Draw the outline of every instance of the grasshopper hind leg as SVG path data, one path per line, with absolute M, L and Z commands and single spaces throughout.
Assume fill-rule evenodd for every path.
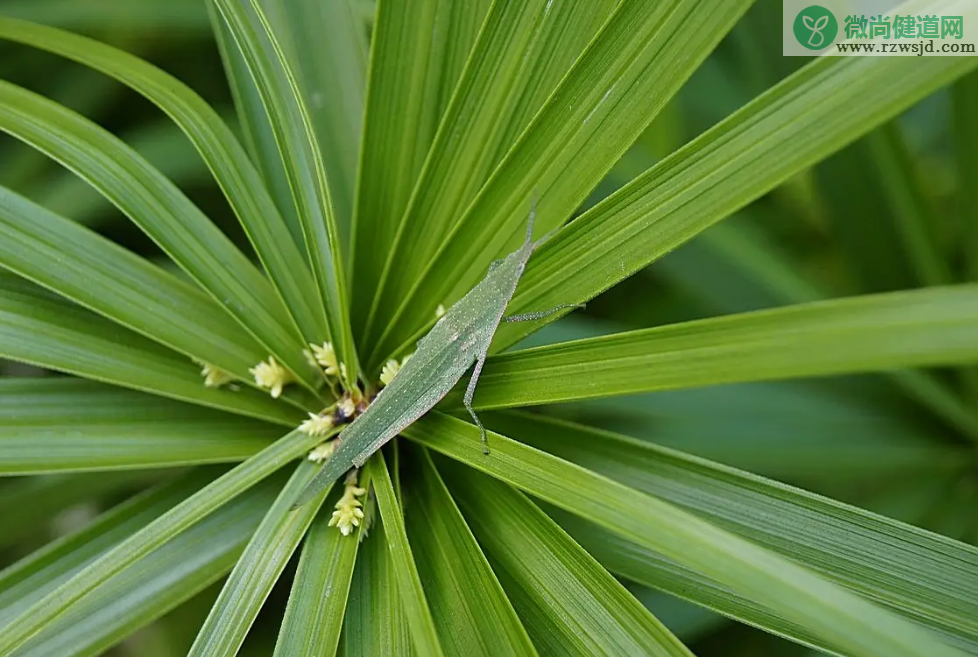
M 467 386 L 463 399 L 464 406 L 480 430 L 481 434 L 481 442 L 484 455 L 488 455 L 489 451 L 487 437 L 487 433 L 482 423 L 475 412 L 472 403 L 478 379 L 486 359 L 483 357 L 477 359 L 475 367 L 471 378 Z

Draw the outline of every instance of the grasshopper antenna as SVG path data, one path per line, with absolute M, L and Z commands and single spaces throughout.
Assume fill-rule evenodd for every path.
M 531 207 L 528 220 L 527 232 L 525 244 L 530 246 L 530 252 L 534 251 L 540 246 L 547 241 L 559 230 L 560 226 L 554 228 L 538 240 L 534 242 L 532 239 L 532 235 L 535 222 L 538 197 L 538 190 L 534 190 L 531 202 Z
M 528 218 L 527 230 L 525 244 L 533 244 L 532 238 L 534 225 L 536 217 L 537 202 L 539 197 L 538 190 L 535 189 L 532 196 L 530 210 Z

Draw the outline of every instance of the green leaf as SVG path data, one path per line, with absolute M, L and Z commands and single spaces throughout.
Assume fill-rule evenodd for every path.
M 491 260 L 524 232 L 532 197 L 539 192 L 540 229 L 547 230 L 566 220 L 698 66 L 751 3 L 746 0 L 722 1 L 673 0 L 651 3 L 644 0 L 623 0 L 567 73 L 472 202 L 464 213 L 435 258 L 422 257 L 422 277 L 397 276 L 398 285 L 384 287 L 386 296 L 378 305 L 379 309 L 396 308 L 376 352 L 383 358 L 428 321 L 436 304 L 456 300 L 482 277 Z
M 230 30 L 217 11 L 212 2 L 205 2 L 211 18 L 212 27 L 223 63 L 225 75 L 233 96 L 239 122 L 248 151 L 285 223 L 297 248 L 296 252 L 302 261 L 302 269 L 307 272 L 311 290 L 317 290 L 303 255 L 305 251 L 304 240 L 290 186 L 284 170 L 277 143 L 268 119 L 261 97 L 241 52 L 237 47 Z M 322 336 L 328 335 L 324 306 L 320 306 L 320 316 L 318 320 L 323 327 Z
M 5 0 L 3 7 L 4 15 L 43 23 L 53 24 L 78 30 L 105 29 L 110 27 L 153 31 L 160 30 L 178 30 L 182 32 L 197 32 L 202 33 L 206 31 L 206 16 L 195 0 L 140 0 L 136 2 L 121 4 L 111 0 Z
M 560 304 L 585 301 L 644 267 L 800 171 L 977 65 L 972 58 L 932 57 L 913 62 L 901 57 L 820 57 L 666 159 L 567 226 L 532 258 L 509 311 L 516 313 L 550 308 Z M 509 346 L 537 326 L 505 325 L 497 336 L 496 349 Z M 881 92 L 868 96 L 864 90 L 871 87 Z
M 234 567 L 188 654 L 211 656 L 237 654 L 264 602 L 317 513 L 328 489 L 307 504 L 297 508 L 293 507 L 296 496 L 309 482 L 317 470 L 316 465 L 308 461 L 302 461 L 267 513 Z
M 867 483 L 929 475 L 948 476 L 960 471 L 969 458 L 969 446 L 951 443 L 929 422 L 904 411 L 903 397 L 892 393 L 878 400 L 870 393 L 870 381 L 860 381 L 847 388 L 838 380 L 825 391 L 821 381 L 729 385 L 608 398 L 547 408 L 549 415 L 613 431 L 775 478 L 828 491 L 837 484 L 866 487 Z
M 283 2 L 279 0 L 262 0 L 262 5 L 294 66 L 322 148 L 339 229 L 344 236 L 343 243 L 348 244 L 353 202 L 353 196 L 365 90 L 367 53 L 365 21 L 354 0 L 339 0 L 335 2 Z M 206 3 L 212 16 L 212 23 L 224 63 L 225 70 L 251 153 L 291 230 L 298 245 L 303 243 L 302 231 L 278 147 L 258 90 L 227 26 L 216 13 L 212 3 Z
M 223 233 L 177 188 L 123 142 L 93 123 L 61 106 L 14 85 L 0 81 L 0 129 L 32 145 L 76 172 L 124 212 L 270 352 L 297 375 L 309 389 L 315 389 L 315 380 L 301 352 L 305 347 L 294 326 L 281 322 L 288 314 L 266 279 Z
M 978 111 L 978 73 L 971 73 L 951 87 L 952 121 L 957 169 L 957 213 L 959 217 L 964 256 L 964 280 L 978 282 L 978 133 L 973 122 L 967 117 L 974 117 Z M 978 374 L 974 368 L 961 372 L 972 402 L 978 399 Z
M 360 546 L 346 609 L 340 647 L 336 654 L 345 657 L 359 657 L 365 655 L 384 657 L 407 657 L 418 654 L 413 645 L 404 610 L 401 604 L 384 526 L 376 517 L 370 529 L 370 533 Z M 364 503 L 365 515 L 371 512 L 367 509 L 376 502 L 372 495 Z M 380 624 L 375 619 L 384 619 Z
M 90 39 L 52 28 L 0 17 L 0 38 L 30 45 L 68 58 L 105 73 L 137 91 L 163 110 L 189 138 L 214 175 L 281 296 L 306 340 L 319 342 L 326 334 L 322 303 L 315 293 L 316 286 L 296 244 L 289 239 L 289 231 L 255 168 L 229 128 L 206 102 L 186 85 L 158 68 L 125 52 Z
M 78 379 L 60 377 L 21 379 L 0 377 L 0 474 L 36 474 L 49 472 L 168 467 L 191 464 L 240 461 L 260 451 L 281 435 L 280 427 L 245 418 Z
M 743 210 L 712 226 L 660 260 L 648 271 L 692 293 L 707 305 L 712 314 L 724 314 L 817 300 L 827 296 L 794 267 L 794 263 L 754 221 L 754 216 L 747 210 Z
M 679 249 L 656 263 L 656 272 L 676 279 L 679 284 L 707 300 L 717 313 L 728 313 L 774 305 L 814 301 L 829 295 L 798 275 L 789 256 L 740 218 L 734 217 L 713 226 Z M 958 430 L 978 439 L 978 418 L 945 383 L 931 374 L 920 371 L 890 372 L 889 378 L 908 394 Z M 869 234 L 869 239 L 855 240 L 859 245 L 860 263 L 869 258 L 870 244 L 874 253 L 892 254 L 894 248 L 877 239 L 881 232 Z M 838 173 L 839 164 L 848 163 L 843 152 L 823 164 L 825 172 Z M 839 177 L 847 186 L 854 180 L 859 181 L 861 172 L 846 168 Z M 880 273 L 879 262 L 866 270 Z M 851 206 L 852 198 L 862 198 L 851 192 L 847 197 Z M 852 227 L 856 222 L 845 221 L 840 226 Z M 860 214 L 847 205 L 848 214 Z
M 951 89 L 953 129 L 955 137 L 958 183 L 958 194 L 957 203 L 963 240 L 966 263 L 966 280 L 978 281 L 978 130 L 973 119 L 978 111 L 978 71 L 961 78 Z
M 208 184 L 213 180 L 210 173 L 196 151 L 172 122 L 165 118 L 156 122 L 144 124 L 122 134 L 121 138 L 165 176 L 183 189 L 190 189 Z M 86 182 L 71 172 L 57 166 L 57 171 L 41 180 L 38 184 L 28 189 L 28 196 L 51 211 L 71 218 L 74 222 L 91 227 L 102 224 L 111 219 L 116 211 L 110 203 Z M 114 81 L 88 68 L 87 72 L 110 85 L 118 87 Z M 51 162 L 44 155 L 33 149 L 29 149 L 44 161 Z
M 802 625 L 831 649 L 853 655 L 958 655 L 934 636 L 894 614 L 871 603 L 807 569 L 659 499 L 637 491 L 622 484 L 494 433 L 489 439 L 490 456 L 481 453 L 478 428 L 447 416 L 430 414 L 404 432 L 411 439 L 569 511 L 656 552 L 697 573 L 723 584 L 735 595 L 776 611 L 786 620 Z
M 484 408 L 519 406 L 716 384 L 972 362 L 978 358 L 978 285 L 964 285 L 832 300 L 678 324 L 502 354 L 490 358 L 479 382 L 476 404 Z
M 325 301 L 329 333 L 341 362 L 347 364 L 348 386 L 352 388 L 358 371 L 357 356 L 349 321 L 349 308 L 344 273 L 342 245 L 332 204 L 325 166 L 311 117 L 299 88 L 295 73 L 257 0 L 241 3 L 224 0 L 212 0 L 234 39 L 255 82 L 276 139 L 302 227 L 307 252 L 320 295 Z
M 6 626 L 0 630 L 0 654 L 10 654 L 48 625 L 68 612 L 76 603 L 105 582 L 161 547 L 292 460 L 303 455 L 323 439 L 294 431 L 236 467 L 117 545 L 63 584 L 23 610 Z
M 881 202 L 887 195 L 887 190 L 876 171 L 877 165 L 875 156 L 869 147 L 869 140 L 864 137 L 817 164 L 813 170 L 819 202 L 823 207 L 830 233 L 843 257 L 845 276 L 838 286 L 845 292 L 881 292 L 912 288 L 917 286 L 916 276 L 898 232 L 894 230 L 893 214 Z
M 207 467 L 192 470 L 131 498 L 100 515 L 83 529 L 55 540 L 13 564 L 0 571 L 0 624 L 6 624 L 17 610 L 39 599 L 98 556 L 202 487 L 220 473 L 220 467 Z M 70 491 L 66 496 L 73 502 L 78 501 L 86 487 L 97 486 L 103 480 L 113 478 L 89 476 L 31 478 L 27 480 L 39 491 L 38 500 L 43 500 L 44 482 L 66 484 Z M 33 507 L 30 512 L 46 518 L 53 514 L 52 510 Z
M 119 87 L 112 81 L 92 70 L 72 71 L 60 72 L 50 85 L 45 85 L 44 92 L 49 98 L 88 116 L 101 114 L 119 100 Z M 5 150 L 4 162 L 0 167 L 0 178 L 5 186 L 15 189 L 26 189 L 39 178 L 59 167 L 43 154 L 25 144 L 10 144 Z M 24 65 L 19 59 L 15 69 L 21 69 Z M 123 43 L 131 45 L 128 39 L 122 38 Z M 10 74 L 5 70 L 3 78 Z
M 284 48 L 310 116 L 317 140 L 322 150 L 331 199 L 344 252 L 349 253 L 360 142 L 362 130 L 367 77 L 368 55 L 367 32 L 365 22 L 355 6 L 357 0 L 340 0 L 332 2 L 281 0 L 258 0 Z
M 547 655 L 693 655 L 645 607 L 525 496 L 504 484 L 456 467 L 445 469 L 450 485 L 480 542 L 485 548 L 540 650 Z
M 0 265 L 9 269 L 122 325 L 171 348 L 235 374 L 240 381 L 252 381 L 249 368 L 266 356 L 261 346 L 216 303 L 197 288 L 171 275 L 87 228 L 52 213 L 5 188 L 0 186 Z
M 0 356 L 109 383 L 294 427 L 305 417 L 296 409 L 277 402 L 268 395 L 249 388 L 238 390 L 205 388 L 198 368 L 186 357 L 61 299 L 12 275 L 0 273 Z
M 830 579 L 888 607 L 903 616 L 940 633 L 972 653 L 978 645 L 978 549 L 920 529 L 768 479 L 662 447 L 579 425 L 516 412 L 487 414 L 487 421 L 515 438 L 690 511 L 734 533 L 791 558 L 798 559 Z M 802 641 L 814 641 L 802 624 L 787 623 L 777 613 L 731 596 L 729 588 L 604 530 L 584 530 L 585 523 L 574 521 L 572 533 L 607 566 L 622 575 L 665 590 L 744 621 Z
M 927 286 L 942 285 L 954 282 L 945 255 L 938 244 L 935 223 L 938 219 L 937 211 L 900 127 L 896 121 L 891 121 L 866 137 L 868 147 L 872 153 L 876 172 L 884 189 L 891 220 L 895 225 L 886 230 L 899 236 L 903 249 L 918 282 Z
M 143 472 L 121 472 L 95 475 L 89 474 L 55 475 L 42 477 L 21 478 L 1 482 L 2 500 L 0 507 L 4 521 L 0 533 L 0 547 L 11 545 L 46 528 L 59 513 L 81 503 L 96 502 L 102 497 L 118 494 L 153 479 L 154 475 Z
M 68 612 L 14 653 L 18 657 L 99 655 L 124 638 L 187 600 L 227 573 L 238 557 L 242 546 L 253 532 L 272 499 L 274 482 L 265 482 L 217 510 L 213 515 L 140 560 L 138 564 L 116 575 L 73 606 Z
M 510 602 L 426 451 L 416 448 L 408 452 L 407 466 L 412 475 L 405 493 L 404 504 L 407 511 L 406 524 L 423 586 L 445 653 L 456 655 L 537 655 L 536 651 Z
M 382 452 L 378 450 L 367 464 L 367 475 L 376 494 L 377 504 L 385 529 L 387 545 L 397 589 L 416 651 L 423 655 L 439 656 L 443 654 L 431 612 L 427 603 L 415 560 L 408 539 L 401 507 L 396 497 L 389 473 Z
M 321 510 L 307 532 L 288 603 L 275 647 L 274 657 L 317 657 L 336 654 L 352 581 L 360 541 L 365 536 L 363 522 L 351 536 L 344 536 L 337 528 L 329 526 L 332 504 L 327 504 Z M 364 501 L 365 515 L 370 515 L 373 500 Z M 327 498 L 333 503 L 339 496 L 338 492 Z M 386 618 L 382 615 L 373 618 Z
M 370 84 L 363 129 L 363 147 L 356 200 L 351 285 L 352 320 L 358 336 L 363 334 L 374 297 L 387 264 L 393 257 L 391 251 L 396 232 L 438 127 L 489 5 L 488 0 L 461 2 L 457 0 L 423 3 L 389 2 L 381 4 L 373 32 Z

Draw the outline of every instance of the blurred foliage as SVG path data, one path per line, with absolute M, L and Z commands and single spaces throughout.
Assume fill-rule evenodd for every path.
M 978 73 L 972 71 L 921 99 L 903 113 L 829 153 L 668 254 L 588 301 L 587 308 L 547 326 L 518 343 L 521 349 L 840 297 L 978 281 L 978 217 L 976 204 Z M 678 585 L 644 579 L 621 555 L 637 548 L 606 542 L 607 532 L 549 504 L 535 505 L 547 492 L 528 490 L 532 499 L 501 483 L 496 497 L 478 491 L 469 472 L 413 445 L 389 450 L 374 475 L 394 474 L 389 498 L 380 498 L 383 521 L 357 549 L 347 546 L 341 563 L 355 564 L 342 636 L 317 638 L 347 654 L 373 654 L 378 641 L 394 654 L 406 654 L 410 633 L 392 580 L 414 557 L 422 584 L 463 576 L 430 555 L 440 548 L 478 565 L 482 577 L 501 580 L 486 593 L 497 617 L 522 619 L 506 639 L 517 645 L 532 642 L 542 654 L 576 654 L 639 645 L 659 620 L 696 655 L 808 655 L 828 645 L 767 617 L 683 593 Z M 570 403 L 541 405 L 538 414 L 630 437 L 783 482 L 843 502 L 831 511 L 841 516 L 847 503 L 940 534 L 972 561 L 961 565 L 972 582 L 978 575 L 978 551 L 978 498 L 978 376 L 972 358 L 944 358 L 939 369 L 830 376 L 804 380 L 747 382 L 608 397 L 583 392 Z M 0 571 L 0 626 L 25 605 L 3 594 L 37 578 L 36 594 L 48 593 L 109 546 L 114 545 L 224 472 L 219 464 L 175 476 L 169 471 L 113 470 L 113 459 L 141 460 L 141 467 L 241 461 L 273 441 L 282 428 L 262 421 L 246 442 L 238 424 L 224 426 L 234 444 L 195 445 L 192 457 L 166 456 L 207 435 L 221 413 L 196 409 L 178 424 L 135 411 L 90 430 L 103 460 L 86 469 L 84 453 L 57 472 L 11 460 L 0 485 L 0 566 L 35 558 L 27 570 Z M 272 565 L 244 549 L 255 530 L 298 545 L 310 521 L 309 536 L 337 544 L 336 533 L 310 516 L 301 527 L 260 525 L 269 509 L 288 509 L 286 478 L 279 476 L 252 488 L 147 559 L 141 595 L 118 599 L 141 610 L 117 624 L 92 606 L 109 601 L 118 576 L 58 622 L 49 643 L 35 642 L 15 655 L 103 654 L 160 657 L 186 654 L 208 638 L 201 625 L 219 635 L 229 619 L 210 615 L 229 603 L 223 579 L 235 564 L 248 573 L 268 568 L 267 599 L 249 599 L 255 618 L 242 621 L 240 655 L 270 655 L 275 650 L 299 559 L 338 558 L 308 545 Z M 231 89 L 224 68 L 236 69 L 228 33 L 219 46 L 206 5 L 198 0 L 0 0 L 0 16 L 48 24 L 87 35 L 143 58 L 186 83 L 212 106 L 247 146 L 296 240 L 301 241 L 298 215 L 282 200 L 289 190 L 270 130 L 244 80 Z M 754 3 L 574 212 L 570 227 L 587 211 L 805 65 L 808 59 L 780 56 L 781 4 L 766 0 Z M 1 41 L 0 78 L 34 91 L 91 119 L 120 138 L 179 187 L 247 256 L 255 251 L 207 165 L 179 128 L 141 95 L 86 67 L 20 44 Z M 187 280 L 158 246 L 85 181 L 19 140 L 0 134 L 0 185 L 87 227 Z M 342 235 L 362 198 L 354 194 L 359 129 L 361 103 L 336 109 L 338 95 L 325 103 L 339 118 L 315 115 L 331 182 L 343 181 L 333 198 Z M 58 449 L 57 437 L 79 419 L 70 413 L 46 432 L 31 426 L 55 421 L 46 409 L 28 413 L 10 393 L 0 400 L 0 467 L 14 439 Z M 345 99 L 365 92 L 366 57 L 345 68 L 297 55 L 328 46 L 300 39 L 288 45 L 306 80 L 335 74 Z M 556 633 L 549 618 L 564 615 L 585 623 L 587 612 L 557 604 L 576 595 L 623 622 L 591 645 Z M 410 545 L 389 557 L 384 549 L 398 506 L 443 519 L 429 534 L 408 522 Z M 350 40 L 368 45 L 375 19 L 371 1 L 347 0 L 348 19 L 360 27 Z M 947 632 L 961 648 L 978 655 L 978 629 L 973 618 L 951 628 L 926 618 L 924 624 Z M 426 592 L 435 626 L 451 625 L 452 598 Z M 423 161 L 416 159 L 410 180 L 381 199 L 403 212 Z M 50 376 L 47 370 L 9 361 L 0 363 L 5 380 Z M 415 125 L 425 154 L 441 113 L 431 125 Z M 499 161 L 455 205 L 461 214 Z M 128 436 L 144 441 L 127 457 L 114 442 Z M 197 578 L 193 586 L 166 578 L 178 566 Z M 423 486 L 398 481 L 399 471 L 426 473 Z M 137 407 L 156 401 L 133 392 L 116 402 Z M 72 634 L 94 626 L 98 634 L 75 647 Z M 528 582 L 552 586 L 556 601 L 546 600 Z M 518 221 L 500 210 L 500 234 Z M 354 321 L 368 322 L 368 308 L 350 308 Z M 478 638 L 452 634 L 455 650 Z M 906 618 L 927 616 L 909 600 Z M 364 629 L 385 623 L 381 639 Z M 581 579 L 546 578 L 567 570 Z M 443 92 L 438 111 L 454 107 Z M 893 371 L 912 364 L 894 356 Z M 167 437 L 185 430 L 186 445 Z M 806 565 L 807 554 L 784 551 Z M 845 517 L 854 532 L 861 516 Z M 80 555 L 63 565 L 54 557 Z M 963 604 L 978 605 L 974 590 Z M 207 546 L 196 561 L 185 557 Z M 486 424 L 503 430 L 503 418 Z

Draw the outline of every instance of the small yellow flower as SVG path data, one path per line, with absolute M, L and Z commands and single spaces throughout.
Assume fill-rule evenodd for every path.
M 315 360 L 320 366 L 324 368 L 324 373 L 329 376 L 334 376 L 340 373 L 340 366 L 333 346 L 331 342 L 324 342 L 322 346 L 310 344 Z
M 343 419 L 349 419 L 353 418 L 357 411 L 355 403 L 351 397 L 344 397 L 337 402 L 337 415 Z
M 442 317 L 446 314 L 446 310 L 443 304 L 439 304 L 435 311 L 435 315 L 436 319 L 440 319 Z
M 382 370 L 380 377 L 381 384 L 388 386 L 400 370 L 402 366 L 397 360 L 391 359 L 386 362 Z
M 356 472 L 354 471 L 346 480 L 344 493 L 335 506 L 335 510 L 329 522 L 329 526 L 336 526 L 344 536 L 349 536 L 355 527 L 359 526 L 364 514 L 361 502 L 358 498 L 366 494 L 366 489 L 357 486 Z
M 333 428 L 335 423 L 332 413 L 323 414 L 309 413 L 309 419 L 300 424 L 299 430 L 310 436 L 324 436 Z
M 312 449 L 307 456 L 307 460 L 317 463 L 322 463 L 332 456 L 338 444 L 337 440 L 333 440 L 321 444 Z
M 202 367 L 201 374 L 204 378 L 204 386 L 211 388 L 218 388 L 233 381 L 233 375 L 222 369 L 210 364 L 201 362 Z
M 281 395 L 283 387 L 291 383 L 295 380 L 291 373 L 279 364 L 272 355 L 267 362 L 264 361 L 249 370 L 255 379 L 256 385 L 262 388 L 269 390 L 272 397 L 277 398 Z

